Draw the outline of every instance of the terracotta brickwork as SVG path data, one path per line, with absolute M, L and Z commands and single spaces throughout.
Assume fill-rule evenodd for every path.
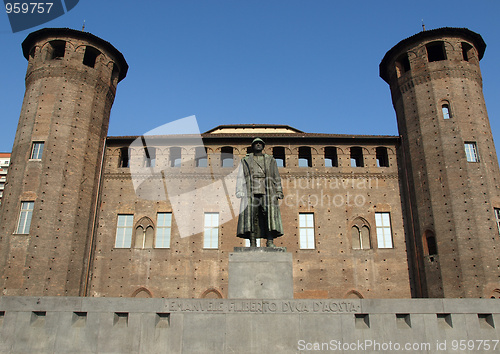
M 500 264 L 498 256 L 500 245 L 499 231 L 495 224 L 494 208 L 500 208 L 499 181 L 499 167 L 483 95 L 481 74 L 479 64 L 485 49 L 485 44 L 479 35 L 466 29 L 445 28 L 420 33 L 403 41 L 388 52 L 381 65 L 381 75 L 390 85 L 400 133 L 403 137 L 403 146 L 407 170 L 409 215 L 414 221 L 413 225 L 408 224 L 408 230 L 416 240 L 416 252 L 423 286 L 421 295 L 429 297 L 489 297 L 498 286 L 500 274 Z M 429 235 L 435 238 L 437 248 L 430 254 L 427 242 Z M 466 157 L 466 147 L 470 149 L 470 156 Z
M 85 270 L 88 237 L 94 216 L 96 192 L 104 139 L 107 133 L 110 111 L 119 79 L 126 74 L 126 63 L 119 53 L 111 45 L 92 35 L 79 31 L 55 29 L 46 29 L 31 33 L 23 43 L 24 54 L 28 61 L 25 95 L 13 148 L 7 184 L 4 193 L 0 218 L 2 242 L 0 257 L 1 281 L 4 295 L 61 295 L 76 296 L 80 294 Z M 34 202 L 29 233 L 18 229 L 19 217 L 23 202 Z M 99 54 L 92 61 L 83 62 L 89 49 Z M 44 143 L 41 152 L 35 143 Z
M 294 291 L 297 297 L 342 298 L 356 293 L 364 297 L 391 298 L 411 297 L 399 184 L 396 137 L 343 137 L 325 135 L 319 138 L 313 134 L 283 134 L 267 136 L 263 132 L 261 136 L 266 142 L 265 152 L 272 154 L 273 147 L 286 147 L 285 167 L 279 168 L 285 197 L 281 206 L 285 235 L 276 240 L 276 245 L 285 247 L 293 254 L 294 268 Z M 180 167 L 169 167 L 169 148 L 156 145 L 153 138 L 149 141 L 156 151 L 156 169 L 162 171 L 153 201 L 136 197 L 130 168 L 120 167 L 120 150 L 130 144 L 131 140 L 116 138 L 108 139 L 99 214 L 99 226 L 97 235 L 90 296 L 130 296 L 141 287 L 148 288 L 155 297 L 200 297 L 209 289 L 216 289 L 223 297 L 227 296 L 228 254 L 243 243 L 236 235 L 237 214 L 221 224 L 218 249 L 204 249 L 202 231 L 182 238 L 174 223 L 189 218 L 191 222 L 203 225 L 203 212 L 219 212 L 227 197 L 225 193 L 234 194 L 234 190 L 225 190 L 219 178 L 236 170 L 239 160 L 247 153 L 253 134 L 231 134 L 222 138 L 218 135 L 206 133 L 203 142 L 208 151 L 208 167 L 193 167 L 194 151 L 186 150 Z M 172 212 L 174 220 L 170 248 L 145 247 L 141 242 L 138 248 L 133 235 L 130 248 L 114 248 L 118 214 L 133 214 L 134 233 L 139 220 L 149 217 L 155 229 L 157 212 Z M 194 186 L 197 203 L 185 213 L 174 208 L 167 197 L 161 201 L 162 191 L 175 178 Z M 391 220 L 393 248 L 379 249 L 377 245 L 375 212 L 389 212 Z M 299 242 L 299 213 L 314 213 L 314 244 L 312 249 L 301 249 Z M 368 228 L 370 243 L 363 249 L 353 249 L 352 227 L 361 223 Z M 232 146 L 234 153 L 234 168 L 221 167 L 220 156 L 221 147 Z M 364 167 L 351 167 L 350 149 L 354 144 L 363 148 Z M 298 167 L 298 149 L 304 146 L 311 147 L 312 167 Z M 338 155 L 338 167 L 325 167 L 325 147 L 336 148 Z M 389 167 L 376 167 L 376 147 L 383 147 L 387 150 Z M 208 200 L 203 187 L 207 185 L 219 190 L 215 197 Z M 141 155 L 132 150 L 130 156 Z
M 499 167 L 484 102 L 479 64 L 486 46 L 480 36 L 466 29 L 446 28 L 422 32 L 399 43 L 388 52 L 380 65 L 380 76 L 390 85 L 400 133 L 398 137 L 306 133 L 285 125 L 259 124 L 218 126 L 197 137 L 187 135 L 107 137 L 109 115 L 119 81 L 125 77 L 128 67 L 122 55 L 112 45 L 88 33 L 65 29 L 45 29 L 30 34 L 22 44 L 27 63 L 26 91 L 0 211 L 0 283 L 3 295 L 198 298 L 226 298 L 228 293 L 228 257 L 235 247 L 244 246 L 244 240 L 235 237 L 240 201 L 234 195 L 238 164 L 257 135 L 266 142 L 265 152 L 277 158 L 285 198 L 280 202 L 285 235 L 275 240 L 275 245 L 286 247 L 293 257 L 294 298 L 327 298 L 497 297 L 500 292 L 499 231 L 500 212 Z

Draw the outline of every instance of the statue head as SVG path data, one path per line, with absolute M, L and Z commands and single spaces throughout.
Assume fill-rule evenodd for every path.
M 253 150 L 255 154 L 255 152 L 260 153 L 264 149 L 265 143 L 262 139 L 258 138 L 255 138 L 252 142 L 252 150 Z

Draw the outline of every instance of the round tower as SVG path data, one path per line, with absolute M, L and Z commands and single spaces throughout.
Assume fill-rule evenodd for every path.
M 409 249 L 413 254 L 415 287 L 415 296 L 456 298 L 461 297 L 490 297 L 496 289 L 500 288 L 500 263 L 497 256 L 500 245 L 498 222 L 500 207 L 499 184 L 500 172 L 482 90 L 482 80 L 479 63 L 487 46 L 480 35 L 464 28 L 441 28 L 422 32 L 400 42 L 387 52 L 380 65 L 380 75 L 390 86 L 400 134 L 402 141 L 400 152 L 400 169 L 403 181 Z
M 105 139 L 107 135 L 110 112 L 114 99 L 118 82 L 126 76 L 128 66 L 122 54 L 109 43 L 89 33 L 68 29 L 47 28 L 29 34 L 22 44 L 23 53 L 28 62 L 26 77 L 26 90 L 12 152 L 11 163 L 0 216 L 0 234 L 1 240 L 0 267 L 3 295 L 70 296 L 83 295 L 88 269 L 87 263 L 91 245 L 92 232 Z

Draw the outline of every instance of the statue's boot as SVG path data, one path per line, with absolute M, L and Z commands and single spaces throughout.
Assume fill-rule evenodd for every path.
M 256 247 L 257 245 L 256 241 L 256 237 L 254 236 L 250 236 L 249 241 L 250 239 L 250 247 Z
M 273 239 L 267 239 L 266 246 L 269 247 L 274 248 L 276 247 L 273 242 Z

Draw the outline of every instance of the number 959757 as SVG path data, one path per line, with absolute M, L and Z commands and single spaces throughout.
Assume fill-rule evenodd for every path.
M 8 14 L 12 13 L 17 14 L 21 13 L 25 14 L 29 13 L 33 14 L 38 13 L 40 14 L 45 13 L 49 13 L 54 3 L 38 3 L 33 2 L 33 3 L 5 3 L 6 13 Z

